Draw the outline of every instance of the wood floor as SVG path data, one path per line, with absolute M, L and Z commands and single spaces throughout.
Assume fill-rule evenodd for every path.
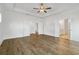
M 46 35 L 39 35 L 37 39 L 32 39 L 31 36 L 19 38 L 16 38 L 4 40 L 0 48 L 0 54 L 3 55 L 75 55 L 79 54 L 79 42 L 73 41 L 71 41 L 67 39 L 62 39 L 50 36 Z

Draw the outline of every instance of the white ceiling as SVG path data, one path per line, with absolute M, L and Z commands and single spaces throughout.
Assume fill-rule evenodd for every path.
M 37 10 L 32 9 L 35 7 L 37 7 L 38 8 L 40 4 L 38 3 L 5 3 L 7 4 L 3 4 L 9 9 L 14 10 L 18 12 L 20 12 L 31 15 L 40 17 L 44 17 L 55 14 L 59 13 L 73 10 L 77 10 L 78 9 L 79 11 L 79 4 L 77 3 L 45 3 L 46 6 L 51 7 L 53 8 L 51 10 L 47 10 L 48 12 L 43 14 L 37 13 Z

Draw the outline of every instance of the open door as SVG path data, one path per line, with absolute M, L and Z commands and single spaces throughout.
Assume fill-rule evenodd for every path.
M 59 54 L 69 54 L 67 53 L 71 51 L 68 50 L 70 43 L 69 45 L 70 41 L 70 29 L 69 31 L 70 27 L 69 20 L 67 19 L 63 19 L 65 20 L 61 20 L 59 23 L 59 34 L 60 32 L 58 43 L 58 50 Z

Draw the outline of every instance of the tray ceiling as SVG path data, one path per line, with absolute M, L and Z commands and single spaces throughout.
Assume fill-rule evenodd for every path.
M 70 11 L 74 9 L 75 11 L 75 9 L 79 9 L 79 4 L 77 3 L 43 3 L 48 7 L 52 7 L 52 9 L 48 10 L 47 11 L 49 12 L 42 14 L 36 12 L 38 11 L 33 9 L 35 6 L 35 8 L 39 8 L 40 3 L 5 3 L 7 4 L 3 4 L 9 9 L 12 10 L 23 13 L 28 14 L 34 16 L 41 17 L 45 17 L 51 15 L 52 15 L 63 12 L 67 11 L 71 10 Z

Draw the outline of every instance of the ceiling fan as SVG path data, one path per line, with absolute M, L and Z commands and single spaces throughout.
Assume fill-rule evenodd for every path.
M 49 9 L 53 9 L 51 7 L 47 7 L 42 3 L 41 3 L 39 8 L 32 8 L 39 11 L 36 12 L 39 13 L 47 13 L 48 8 Z

